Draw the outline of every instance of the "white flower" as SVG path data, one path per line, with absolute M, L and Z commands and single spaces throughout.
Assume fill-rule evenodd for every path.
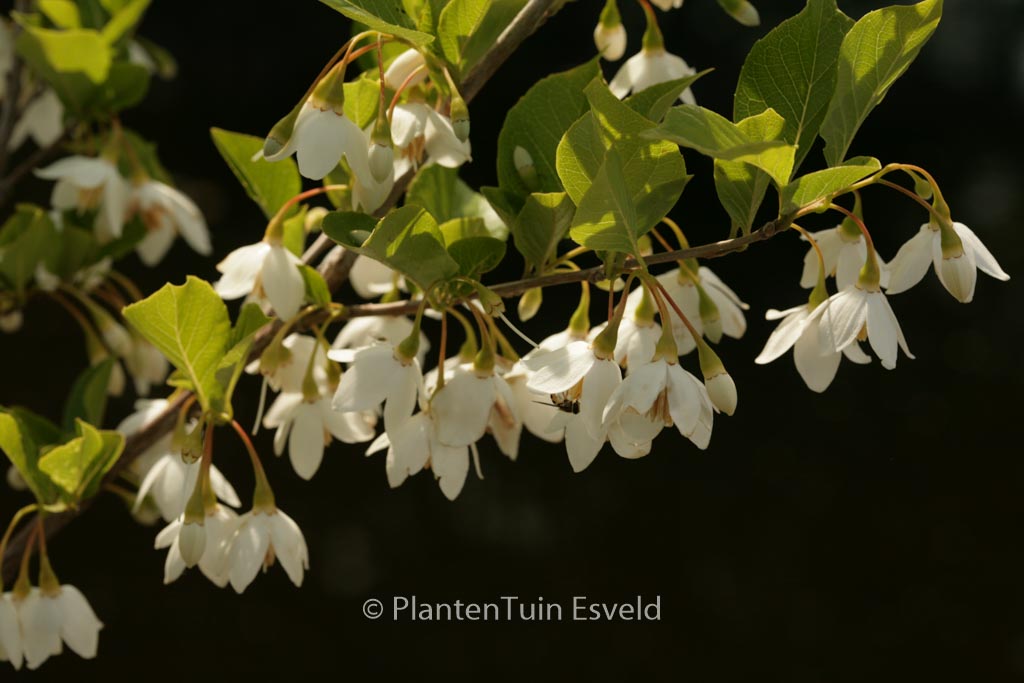
M 408 49 L 401 53 L 393 59 L 385 71 L 384 76 L 384 85 L 394 92 L 404 84 L 406 88 L 411 88 L 423 82 L 428 74 L 425 68 L 421 69 L 425 64 L 425 60 L 422 54 L 414 49 Z M 417 69 L 421 70 L 406 84 L 406 79 Z
M 563 440 L 563 430 L 557 428 L 551 429 L 552 413 L 552 404 L 549 397 L 528 390 L 527 384 L 532 373 L 521 360 L 514 365 L 508 372 L 503 375 L 512 393 L 515 403 L 515 409 L 521 420 L 522 426 L 535 436 L 551 443 L 556 443 Z
M 270 303 L 276 315 L 282 319 L 290 319 L 297 315 L 305 297 L 305 283 L 299 267 L 301 261 L 281 244 L 272 244 L 266 240 L 236 249 L 217 265 L 217 269 L 224 276 L 213 285 L 218 294 L 226 300 L 236 299 L 254 293 L 261 299 L 265 297 Z
M 457 137 L 449 119 L 421 102 L 396 105 L 391 123 L 392 138 L 395 146 L 395 177 L 399 178 L 423 164 L 436 163 L 447 168 L 456 168 L 471 160 L 471 149 L 469 141 L 462 142 Z
M 240 519 L 228 553 L 228 570 L 230 583 L 237 593 L 241 593 L 249 586 L 260 569 L 272 566 L 276 558 L 280 562 L 290 580 L 297 586 L 301 586 L 304 574 L 309 565 L 308 550 L 303 534 L 297 524 L 280 509 L 275 508 L 270 512 L 255 509 L 243 515 Z
M 675 426 L 681 434 L 703 450 L 709 444 L 713 417 L 713 407 L 703 382 L 684 370 L 676 363 L 660 359 L 631 370 L 629 374 L 612 394 L 603 413 L 604 422 L 618 420 L 626 435 L 638 443 L 650 442 L 665 426 Z
M 353 158 L 366 157 L 367 149 L 365 136 L 359 127 L 334 107 L 324 104 L 323 108 L 316 106 L 311 97 L 303 106 L 296 119 L 291 138 L 276 154 L 266 157 L 267 161 L 278 161 L 295 153 L 301 175 L 312 180 L 321 180 L 337 166 L 343 156 L 352 163 Z
M 812 317 L 813 309 L 805 304 L 782 311 L 771 309 L 766 312 L 766 320 L 782 320 L 768 339 L 762 352 L 754 361 L 758 364 L 766 364 L 778 358 L 792 347 L 794 352 L 794 361 L 800 376 L 811 390 L 819 393 L 825 391 L 834 379 L 843 356 L 858 364 L 870 363 L 870 357 L 865 354 L 857 341 L 846 346 L 840 351 L 823 351 L 819 343 L 821 316 Z
M 733 0 L 730 2 L 719 0 L 719 4 L 726 10 L 728 14 L 741 24 L 748 27 L 757 27 L 760 23 L 760 18 L 757 9 L 747 0 Z
M 10 593 L 1 593 L 0 598 L 0 661 L 9 661 L 16 670 L 21 668 L 23 661 L 23 652 L 20 622 L 15 604 Z M 0 23 L 0 32 L 4 29 Z
M 964 224 L 955 222 L 951 224 L 962 244 L 962 255 L 945 259 L 941 244 L 941 231 L 927 224 L 923 225 L 917 234 L 903 245 L 889 266 L 890 275 L 887 293 L 894 294 L 908 290 L 922 279 L 931 263 L 943 286 L 958 300 L 964 303 L 972 301 L 976 283 L 977 269 L 1003 282 L 1011 277 L 1004 271 L 990 252 L 975 234 Z
M 649 49 L 645 48 L 625 62 L 609 84 L 609 88 L 616 97 L 623 98 L 631 92 L 637 93 L 657 84 L 694 75 L 696 71 L 681 58 L 662 49 Z M 696 99 L 688 86 L 678 98 L 686 104 L 696 105 Z
M 51 204 L 58 209 L 74 209 L 79 211 L 100 208 L 97 228 L 114 239 L 121 236 L 127 212 L 130 192 L 128 183 L 120 174 L 116 164 L 104 158 L 98 157 L 72 156 L 60 160 L 44 168 L 38 169 L 34 172 L 40 178 L 57 181 L 51 194 Z
M 429 463 L 443 494 L 450 500 L 455 500 L 463 488 L 470 467 L 470 449 L 476 446 L 448 446 L 439 439 L 437 425 L 430 412 L 420 412 L 405 422 L 392 434 L 382 435 L 368 453 L 378 450 L 384 445 L 388 445 L 386 468 L 389 485 L 394 488 L 400 485 L 408 476 L 416 474 Z
M 313 368 L 313 377 L 319 387 L 323 388 L 327 386 L 326 352 L 322 344 L 313 336 L 291 333 L 284 339 L 283 346 L 290 354 L 287 360 L 279 363 L 266 374 L 266 380 L 274 390 L 289 393 L 300 393 L 311 359 L 311 355 L 315 353 L 317 357 L 312 360 Z M 251 375 L 261 371 L 260 360 L 255 360 L 245 368 Z
M 56 93 L 51 89 L 47 88 L 40 95 L 33 99 L 25 109 L 21 117 L 12 129 L 8 145 L 9 149 L 14 150 L 21 146 L 26 139 L 31 138 L 38 147 L 45 148 L 57 141 L 63 133 L 64 129 L 63 119 L 64 115 L 64 107 Z
M 863 235 L 858 232 L 855 236 L 845 232 L 841 226 L 811 233 L 822 253 L 826 277 L 835 275 L 837 288 L 842 289 L 855 284 L 867 257 L 867 248 Z M 800 285 L 805 288 L 813 288 L 818 281 L 819 259 L 816 251 L 812 246 L 805 255 Z M 888 282 L 889 268 L 879 256 L 878 260 L 883 286 Z
M 128 371 L 132 375 L 137 395 L 142 396 L 148 395 L 152 385 L 162 383 L 167 376 L 169 368 L 169 364 L 165 356 L 156 347 L 139 337 L 133 336 L 132 346 L 129 352 L 123 359 Z
M 622 58 L 625 52 L 627 41 L 627 36 L 625 28 L 621 22 L 613 26 L 609 27 L 600 22 L 595 27 L 593 36 L 596 48 L 603 58 L 609 61 L 616 61 Z
M 451 447 L 469 446 L 483 437 L 487 430 L 495 403 L 501 400 L 510 411 L 515 401 L 506 381 L 493 372 L 471 370 L 454 373 L 441 388 L 435 391 L 430 400 L 430 408 L 440 442 Z
M 332 344 L 332 349 L 356 349 L 378 343 L 389 344 L 395 347 L 411 334 L 414 326 L 412 321 L 402 316 L 368 316 L 349 320 L 339 332 Z M 417 359 L 421 367 L 430 346 L 428 338 L 421 331 L 419 341 Z
M 228 550 L 239 523 L 239 515 L 229 508 L 219 504 L 207 513 L 203 522 L 204 545 L 196 561 L 202 572 L 209 580 L 219 587 L 225 587 L 228 582 Z M 179 517 L 166 526 L 157 536 L 155 542 L 155 549 L 168 548 L 165 564 L 164 583 L 168 584 L 178 579 L 189 564 L 185 559 L 181 550 L 183 526 L 196 526 L 183 524 L 183 518 Z
M 356 292 L 362 299 L 373 299 L 391 292 L 397 288 L 401 288 L 401 279 L 395 271 L 378 261 L 364 256 L 357 256 L 349 275 L 349 281 Z
M 185 463 L 178 452 L 172 448 L 173 434 L 167 434 L 133 461 L 130 466 L 131 472 L 141 479 L 133 512 L 138 512 L 147 497 L 152 498 L 164 520 L 170 522 L 181 515 L 198 478 L 200 463 Z M 127 436 L 136 433 L 165 411 L 168 405 L 166 399 L 136 401 L 136 411 L 118 425 L 116 430 Z M 210 479 L 213 490 L 216 496 L 232 507 L 237 507 L 241 504 L 237 494 L 230 483 L 215 466 L 211 466 Z
M 132 202 L 147 229 L 146 235 L 137 246 L 136 250 L 144 264 L 152 266 L 158 263 L 168 251 L 176 235 L 180 234 L 193 250 L 206 257 L 213 252 L 205 219 L 197 206 L 187 195 L 164 183 L 153 180 L 147 180 L 133 187 Z
M 267 413 L 262 424 L 268 428 L 277 428 L 274 441 L 275 455 L 283 454 L 285 445 L 288 445 L 290 460 L 297 474 L 307 480 L 311 479 L 320 467 L 326 446 L 333 437 L 345 443 L 356 443 L 370 441 L 374 436 L 375 416 L 364 412 L 342 413 L 332 410 L 330 398 L 326 395 L 313 400 L 307 400 L 302 393 L 281 393 Z
M 897 344 L 910 359 L 914 358 L 908 348 L 901 329 L 885 295 L 879 291 L 869 292 L 854 284 L 833 295 L 811 314 L 812 320 L 820 317 L 819 328 L 820 353 L 834 353 L 842 351 L 866 334 L 871 347 L 879 357 L 886 370 L 895 368 L 897 357 Z
M 374 123 L 360 132 L 362 146 L 351 151 L 346 157 L 351 172 L 350 183 L 352 194 L 353 208 L 368 213 L 372 213 L 382 206 L 391 193 L 395 181 L 394 154 L 392 150 L 392 160 L 386 167 L 383 176 L 379 179 L 371 166 L 370 151 L 374 145 L 371 138 Z
M 94 658 L 97 652 L 99 631 L 103 627 L 86 599 L 78 589 L 71 585 L 61 585 L 55 594 L 43 593 L 39 588 L 33 587 L 28 595 L 17 604 L 22 631 L 22 644 L 28 669 L 36 669 L 51 656 L 62 653 L 62 640 L 73 651 L 81 657 L 88 659 Z
M 418 395 L 422 388 L 422 371 L 416 358 L 406 359 L 397 348 L 389 344 L 378 344 L 359 349 L 354 352 L 333 350 L 327 355 L 334 360 L 350 363 L 349 368 L 343 373 L 332 402 L 333 410 L 344 412 L 375 410 L 384 402 L 384 424 L 386 430 L 393 430 L 410 417 L 415 409 Z

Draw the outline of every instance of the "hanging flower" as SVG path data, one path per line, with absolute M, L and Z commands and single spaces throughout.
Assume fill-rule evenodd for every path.
M 851 343 L 840 351 L 823 351 L 819 343 L 821 316 L 813 316 L 814 309 L 809 303 L 781 311 L 770 309 L 766 314 L 766 320 L 782 320 L 768 339 L 762 352 L 754 361 L 758 364 L 767 364 L 778 358 L 792 347 L 797 370 L 810 390 L 820 393 L 827 389 L 836 375 L 842 356 L 858 364 L 870 363 L 870 357 L 865 354 L 857 342 Z
M 62 654 L 62 642 L 82 658 L 91 659 L 97 655 L 99 630 L 103 627 L 83 594 L 75 586 L 64 584 L 46 592 L 33 586 L 27 596 L 17 602 L 25 661 L 30 670 L 36 669 L 52 655 Z
M 274 507 L 268 511 L 263 508 L 253 510 L 242 515 L 228 552 L 227 568 L 230 582 L 236 592 L 241 593 L 251 584 L 261 567 L 268 569 L 277 559 L 294 585 L 301 586 L 305 571 L 309 565 L 308 550 L 303 534 L 295 521 L 278 508 Z
M 851 285 L 832 296 L 812 313 L 812 319 L 819 319 L 819 340 L 821 353 L 838 353 L 865 336 L 886 369 L 895 369 L 897 357 L 897 344 L 910 359 L 914 358 L 908 348 L 898 322 L 885 295 L 880 291 L 870 291 L 858 285 Z
M 72 156 L 60 160 L 44 168 L 36 169 L 35 174 L 40 178 L 56 181 L 51 197 L 51 203 L 55 208 L 63 210 L 72 209 L 79 211 L 100 209 L 97 227 L 103 238 L 116 238 L 121 236 L 127 213 L 130 191 L 128 184 L 121 175 L 115 163 L 103 157 Z
M 837 227 L 815 232 L 811 234 L 821 251 L 826 276 L 835 276 L 837 288 L 843 289 L 856 283 L 862 266 L 867 258 L 867 247 L 863 236 L 858 228 L 851 229 L 842 224 Z M 809 248 L 805 256 L 800 285 L 805 288 L 813 288 L 818 281 L 819 261 L 816 249 Z M 889 267 L 878 257 L 882 286 L 888 281 Z
M 144 264 L 152 266 L 160 262 L 169 249 L 176 235 L 180 234 L 193 250 L 206 257 L 213 253 L 206 222 L 200 210 L 188 196 L 167 184 L 150 179 L 137 184 L 133 189 L 131 201 L 134 209 L 140 216 L 147 230 L 146 236 L 136 245 L 136 250 Z
M 21 668 L 23 661 L 23 651 L 20 621 L 15 603 L 10 592 L 0 593 L 0 661 L 10 661 L 13 667 L 17 670 Z M 0 21 L 0 31 L 4 30 Z
M 64 106 L 54 90 L 47 88 L 30 102 L 12 129 L 8 145 L 9 150 L 14 150 L 20 147 L 26 139 L 31 138 L 38 147 L 44 148 L 53 144 L 60 138 L 64 131 Z
M 450 168 L 456 168 L 471 160 L 471 149 L 469 141 L 460 141 L 454 130 L 450 119 L 424 104 L 414 102 L 396 105 L 391 122 L 391 130 L 395 154 L 394 177 L 399 178 L 423 165 L 434 163 Z
M 962 223 L 952 222 L 951 230 L 961 242 L 958 249 L 955 241 L 947 237 L 948 248 L 944 251 L 942 230 L 934 224 L 924 224 L 916 235 L 903 245 L 889 266 L 890 276 L 886 290 L 889 295 L 903 292 L 920 282 L 931 264 L 945 288 L 959 301 L 967 303 L 973 299 L 978 270 L 1004 282 L 1011 277 L 1004 271 L 991 253 L 971 229 Z
M 202 573 L 215 585 L 222 588 L 228 584 L 228 550 L 239 524 L 239 516 L 233 510 L 217 503 L 213 508 L 207 511 L 203 524 L 205 538 L 204 545 L 196 561 Z M 181 548 L 184 520 L 182 516 L 169 523 L 157 536 L 155 542 L 155 549 L 168 549 L 164 573 L 164 583 L 169 584 L 178 579 L 190 563 L 185 561 Z
M 244 246 L 233 251 L 217 265 L 217 270 L 222 273 L 221 279 L 214 283 L 215 290 L 223 299 L 230 300 L 253 294 L 260 299 L 267 298 L 279 319 L 290 319 L 297 315 L 305 297 L 305 282 L 298 267 L 302 262 L 282 244 L 265 240 L 258 243 Z

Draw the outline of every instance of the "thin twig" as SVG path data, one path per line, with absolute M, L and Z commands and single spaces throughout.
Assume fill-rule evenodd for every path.
M 530 0 L 482 58 L 467 75 L 461 88 L 463 97 L 468 102 L 478 93 L 485 83 L 524 40 L 540 27 L 547 18 L 564 4 L 565 0 Z M 143 428 L 128 438 L 123 455 L 105 477 L 105 481 L 111 481 L 138 456 L 173 429 L 177 415 L 187 396 L 182 394 Z M 347 278 L 355 259 L 355 254 L 335 246 L 318 268 L 328 284 L 332 293 L 337 291 Z M 36 524 L 28 524 L 12 538 L 3 558 L 0 570 L 5 578 L 13 575 L 17 569 L 18 561 L 28 541 L 28 529 L 34 528 Z M 51 536 L 65 526 L 91 503 L 87 499 L 79 509 L 45 516 L 45 535 Z M 282 324 L 275 320 L 258 333 L 254 340 L 251 358 L 256 358 Z M 397 180 L 393 192 L 378 213 L 382 214 L 397 204 L 412 177 L 410 173 Z M 323 234 L 307 251 L 308 265 L 332 243 Z

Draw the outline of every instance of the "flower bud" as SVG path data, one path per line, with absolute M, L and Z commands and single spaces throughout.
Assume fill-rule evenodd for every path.
M 187 567 L 193 567 L 198 564 L 204 553 L 206 544 L 206 531 L 203 522 L 185 521 L 180 528 L 178 540 L 180 554 Z
M 7 483 L 10 488 L 16 491 L 25 491 L 28 487 L 24 479 L 18 470 L 14 466 L 10 466 L 7 471 L 6 478 Z
M 304 104 L 304 100 L 298 104 L 284 117 L 274 125 L 266 137 L 262 149 L 262 156 L 269 161 L 274 161 L 286 155 L 288 143 L 292 137 L 298 116 Z
M 720 6 L 731 16 L 742 25 L 750 27 L 758 26 L 760 22 L 759 14 L 755 7 L 747 0 L 718 0 Z
M 370 144 L 369 153 L 369 164 L 371 173 L 375 180 L 382 183 L 386 181 L 393 169 L 394 157 L 393 150 L 390 145 L 382 145 L 375 142 Z
M 604 59 L 611 61 L 617 61 L 624 55 L 627 36 L 618 11 L 616 0 L 608 0 L 602 12 L 598 23 L 594 30 L 594 41 L 598 51 Z
M 539 186 L 538 178 L 533 159 L 529 152 L 521 146 L 516 146 L 513 151 L 513 164 L 520 178 L 530 191 L 535 191 Z
M 329 212 L 327 208 L 320 206 L 310 208 L 306 214 L 304 221 L 304 231 L 308 234 L 320 230 L 323 219 Z
M 698 351 L 700 365 L 709 397 L 714 407 L 719 411 L 731 416 L 737 407 L 738 399 L 735 383 L 725 368 L 721 360 L 713 350 L 702 340 L 698 340 Z
M 467 105 L 464 99 L 456 92 L 452 98 L 450 108 L 450 118 L 453 130 L 457 138 L 461 142 L 466 142 L 470 134 L 470 119 Z
M 384 74 L 384 85 L 392 91 L 397 91 L 415 70 L 425 65 L 425 60 L 422 54 L 414 49 L 408 49 L 396 57 L 387 68 Z M 409 82 L 406 87 L 416 86 L 424 81 L 428 75 L 426 69 L 421 69 Z
M 518 302 L 517 309 L 518 317 L 520 321 L 525 322 L 533 318 L 537 313 L 543 302 L 543 290 L 540 288 L 532 288 L 523 293 Z

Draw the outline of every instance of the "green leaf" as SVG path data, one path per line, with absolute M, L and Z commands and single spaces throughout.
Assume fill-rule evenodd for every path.
M 732 236 L 741 231 L 746 235 L 750 231 L 771 180 L 771 176 L 755 166 L 742 161 L 730 161 L 716 160 L 714 166 L 714 177 L 719 200 L 732 219 Z M 740 131 L 752 138 L 766 140 L 780 140 L 786 123 L 774 110 L 768 109 L 760 114 L 745 119 L 736 124 Z
M 508 235 L 508 229 L 505 224 L 482 195 L 474 191 L 458 177 L 458 170 L 441 166 L 437 164 L 431 164 L 420 169 L 408 188 L 405 200 L 406 204 L 415 204 L 428 210 L 434 218 L 442 223 L 455 218 L 479 218 L 483 220 L 491 236 L 504 240 Z
M 636 137 L 652 129 L 655 124 L 639 115 L 615 97 L 601 79 L 596 79 L 584 90 L 592 109 L 572 126 L 560 142 L 557 153 L 556 165 L 566 191 L 579 207 L 605 161 L 607 151 L 613 148 L 617 150 L 628 192 L 636 209 L 640 233 L 646 232 L 663 218 L 675 204 L 689 179 L 683 158 L 675 144 Z
M 37 265 L 44 260 L 52 250 L 58 235 L 53 224 L 46 211 L 36 206 L 25 204 L 17 206 L 15 212 L 0 228 L 0 280 L 10 288 L 19 293 L 23 292 L 27 284 L 32 281 Z
M 525 4 L 525 0 L 451 0 L 440 13 L 436 31 L 442 55 L 454 69 L 454 75 L 457 80 L 479 59 L 495 40 L 508 23 L 515 17 Z
M 283 204 L 301 191 L 301 181 L 296 164 L 291 158 L 271 163 L 261 158 L 253 162 L 253 156 L 263 148 L 264 139 L 211 127 L 211 135 L 217 148 L 250 197 L 260 205 L 268 219 L 273 217 Z
M 617 151 L 614 147 L 607 155 L 592 185 L 580 202 L 570 229 L 570 237 L 581 245 L 595 250 L 627 253 L 638 257 L 640 251 L 638 243 L 639 237 L 650 229 L 642 230 L 638 224 L 636 207 L 628 191 L 622 162 Z
M 558 244 L 565 238 L 574 216 L 575 206 L 567 194 L 563 193 L 534 193 L 528 196 L 524 205 L 512 226 L 512 232 L 516 248 L 523 256 L 529 270 L 540 273 L 556 257 Z
M 449 255 L 458 265 L 460 274 L 474 279 L 498 266 L 505 255 L 506 248 L 505 242 L 490 235 L 482 219 L 478 218 L 456 218 L 441 224 L 438 228 L 442 236 Z
M 843 40 L 840 52 L 836 89 L 821 129 L 821 135 L 826 142 L 825 156 L 829 166 L 835 166 L 843 160 L 856 133 L 868 115 L 884 98 L 891 86 L 908 68 L 938 25 L 942 12 L 942 0 L 925 0 L 914 5 L 888 7 L 868 13 L 851 28 Z
M 361 128 L 364 128 L 374 121 L 378 113 L 380 97 L 380 87 L 379 74 L 375 71 L 365 73 L 359 78 L 344 84 L 344 115 Z
M 116 360 L 111 356 L 97 364 L 84 370 L 77 378 L 66 401 L 63 414 L 62 425 L 65 431 L 72 432 L 75 427 L 75 421 L 80 419 L 92 424 L 101 425 L 104 418 L 107 402 L 107 390 L 111 373 Z
M 99 118 L 106 114 L 111 114 L 134 106 L 143 100 L 148 90 L 151 77 L 148 70 L 140 65 L 127 62 L 114 62 L 111 67 L 107 79 L 95 89 L 85 104 L 86 108 L 93 112 L 95 117 Z
M 71 0 L 38 0 L 38 8 L 58 29 L 72 29 L 81 28 L 81 18 L 78 6 Z
M 561 192 L 563 188 L 555 165 L 556 151 L 563 135 L 590 107 L 582 90 L 601 72 L 596 58 L 573 69 L 549 76 L 539 81 L 509 110 L 498 139 L 498 152 L 497 171 L 500 187 L 505 191 L 524 197 L 532 192 Z M 532 158 L 537 175 L 537 187 L 528 187 L 521 178 L 513 160 L 514 150 L 521 146 Z
M 751 48 L 741 71 L 734 101 L 734 116 L 737 121 L 758 115 L 770 108 L 775 110 L 785 121 L 785 126 L 779 139 L 797 146 L 794 169 L 798 167 L 809 152 L 824 119 L 835 88 L 840 45 L 854 22 L 837 8 L 835 0 L 808 0 L 806 7 L 797 15 L 781 23 Z
M 316 269 L 302 263 L 300 267 L 306 290 L 306 298 L 314 304 L 318 306 L 325 306 L 331 303 L 331 295 L 326 282 L 323 277 Z
M 322 229 L 330 238 L 345 247 L 382 263 L 411 279 L 423 290 L 440 281 L 448 279 L 458 274 L 459 266 L 449 255 L 444 245 L 444 239 L 430 213 L 418 206 L 407 205 L 390 213 L 374 226 L 372 218 L 364 214 L 338 211 L 328 213 L 323 220 Z
M 79 114 L 85 111 L 98 86 L 106 81 L 110 72 L 113 54 L 111 49 L 97 31 L 86 29 L 52 30 L 29 25 L 22 20 L 22 29 L 16 41 L 17 52 L 57 94 L 68 109 Z
M 626 98 L 624 103 L 645 118 L 653 122 L 660 122 L 685 89 L 689 87 L 696 81 L 714 69 L 707 69 L 694 75 L 653 85 Z
M 228 349 L 231 327 L 227 309 L 223 301 L 208 283 L 190 275 L 184 285 L 177 286 L 168 284 L 152 295 L 123 309 L 124 318 L 145 338 L 166 355 L 173 365 L 184 373 L 192 383 L 201 406 L 206 410 L 220 408 L 219 402 L 222 397 L 222 388 L 216 377 L 216 372 Z
M 716 159 L 746 162 L 765 170 L 781 187 L 788 182 L 792 168 L 795 151 L 794 146 L 775 140 L 757 140 L 743 132 L 739 127 L 713 111 L 698 106 L 684 104 L 671 109 L 662 124 L 656 129 L 643 133 L 644 137 L 660 140 L 668 140 Z
M 39 447 L 53 442 L 48 439 L 54 436 L 59 439 L 60 430 L 45 420 L 26 411 L 0 409 L 0 447 L 25 481 L 37 499 L 43 504 L 54 503 L 58 497 L 50 479 L 38 469 Z M 37 439 L 44 439 L 43 444 Z
M 63 500 L 70 504 L 74 504 L 94 494 L 98 488 L 103 476 L 113 465 L 119 457 L 124 447 L 124 436 L 116 432 L 102 432 L 91 425 L 81 420 L 77 420 L 76 425 L 79 436 L 52 449 L 38 460 L 39 470 L 46 474 L 57 487 Z
M 101 36 L 108 44 L 113 45 L 117 43 L 135 29 L 152 0 L 130 0 L 113 12 L 110 20 L 102 29 Z
M 308 209 L 305 205 L 301 205 L 296 213 L 283 221 L 282 226 L 283 233 L 282 242 L 283 246 L 295 256 L 300 257 L 304 251 L 306 239 L 305 222 Z
M 407 13 L 400 0 L 320 0 L 325 4 L 353 20 L 364 24 L 371 29 L 394 35 L 418 46 L 423 46 L 434 40 L 433 36 L 416 30 L 416 24 Z
M 835 197 L 846 192 L 851 185 L 880 169 L 881 165 L 877 159 L 869 157 L 856 157 L 845 162 L 841 165 L 808 174 L 797 178 L 782 191 L 783 213 L 788 213 L 799 209 L 811 207 L 825 207 Z

